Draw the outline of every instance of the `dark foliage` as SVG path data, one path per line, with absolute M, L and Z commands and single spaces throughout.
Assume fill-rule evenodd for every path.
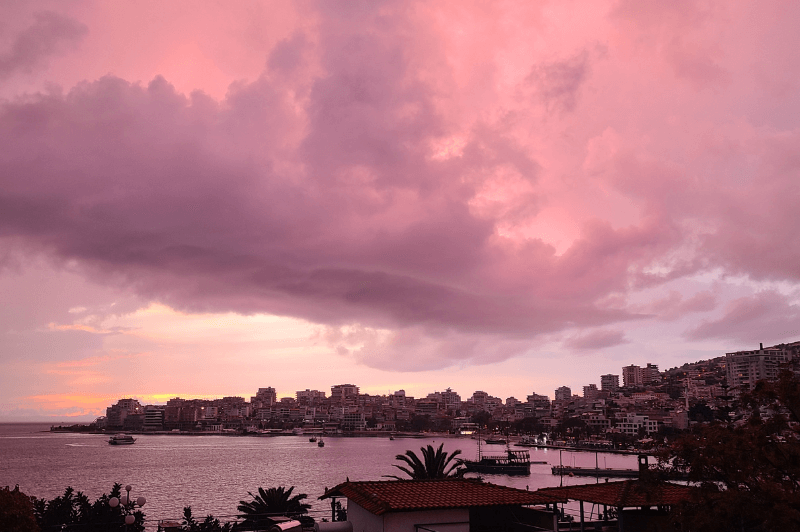
M 241 513 L 242 521 L 236 525 L 235 530 L 255 530 L 266 529 L 275 522 L 269 517 L 280 516 L 292 516 L 300 519 L 304 526 L 313 525 L 313 518 L 302 518 L 308 511 L 310 504 L 301 502 L 307 498 L 307 494 L 300 494 L 292 496 L 294 485 L 287 489 L 282 486 L 265 490 L 259 486 L 257 494 L 247 493 L 254 499 L 250 501 L 241 500 L 237 508 Z
M 50 500 L 32 498 L 36 520 L 42 532 L 52 532 L 59 531 L 70 525 L 81 525 L 75 528 L 85 532 L 104 532 L 110 530 L 122 530 L 124 526 L 124 514 L 121 507 L 111 508 L 108 501 L 112 497 L 120 497 L 122 484 L 114 483 L 110 494 L 105 494 L 92 503 L 82 492 L 75 492 L 72 487 L 67 487 L 63 495 Z M 129 532 L 143 532 L 144 513 L 136 510 L 134 524 L 128 527 Z
M 207 515 L 203 521 L 198 521 L 193 517 L 191 507 L 189 506 L 184 507 L 184 518 L 182 524 L 183 529 L 187 532 L 231 532 L 233 529 L 233 523 L 221 523 L 219 519 L 213 517 L 213 515 Z
M 396 459 L 404 462 L 408 467 L 396 464 L 393 466 L 404 472 L 412 479 L 434 479 L 463 476 L 465 470 L 460 467 L 456 457 L 461 454 L 461 449 L 448 454 L 443 448 L 442 443 L 435 451 L 432 445 L 421 448 L 422 460 L 412 450 L 407 450 L 405 454 L 396 454 Z M 402 478 L 395 475 L 384 475 L 387 477 L 402 480 Z
M 797 424 L 800 420 L 800 381 L 794 373 L 784 371 L 777 383 L 759 382 L 752 393 L 743 396 L 740 405 L 746 416 L 738 422 L 716 422 L 700 426 L 694 431 L 678 440 L 667 455 L 663 456 L 662 465 L 672 462 L 666 469 L 677 469 L 688 473 L 690 480 L 698 484 L 698 497 L 676 509 L 675 516 L 684 530 L 762 532 L 781 530 L 800 530 L 800 430 Z
M 35 518 L 33 505 L 30 497 L 20 492 L 18 486 L 12 490 L 7 487 L 0 489 L 0 525 L 5 532 L 38 532 L 39 528 Z

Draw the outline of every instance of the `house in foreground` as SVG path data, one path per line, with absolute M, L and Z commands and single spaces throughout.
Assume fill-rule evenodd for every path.
M 347 498 L 347 521 L 352 524 L 352 532 L 472 532 L 489 531 L 498 532 L 518 530 L 521 524 L 528 530 L 553 530 L 557 521 L 556 504 L 567 500 L 562 496 L 522 490 L 486 483 L 472 479 L 441 479 L 437 480 L 410 480 L 345 482 L 327 491 L 320 499 Z

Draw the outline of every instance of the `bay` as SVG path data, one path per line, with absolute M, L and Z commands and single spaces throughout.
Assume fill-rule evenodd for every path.
M 307 493 L 314 518 L 330 517 L 329 502 L 317 500 L 326 489 L 345 481 L 385 480 L 385 475 L 403 474 L 392 465 L 399 463 L 394 456 L 431 444 L 450 452 L 460 449 L 464 458 L 476 457 L 476 440 L 435 435 L 423 438 L 345 437 L 325 437 L 325 447 L 320 448 L 305 436 L 276 436 L 272 437 L 234 436 L 136 435 L 136 444 L 129 446 L 110 446 L 107 435 L 49 432 L 49 424 L 0 424 L 0 486 L 18 486 L 26 494 L 50 499 L 63 493 L 67 485 L 83 492 L 92 500 L 109 491 L 114 482 L 133 485 L 132 495 L 147 497 L 145 512 L 150 526 L 162 519 L 180 519 L 184 506 L 191 506 L 195 516 L 204 516 L 210 513 L 222 518 L 235 516 L 237 503 L 259 487 L 295 486 L 295 493 Z M 617 454 L 571 452 L 554 449 L 531 449 L 531 460 L 545 460 L 548 464 L 533 464 L 528 476 L 482 475 L 485 481 L 518 488 L 534 490 L 542 487 L 590 483 L 593 479 L 552 476 L 551 466 L 559 464 L 588 467 L 637 468 L 637 457 Z M 506 447 L 498 445 L 484 445 L 484 452 L 502 453 Z

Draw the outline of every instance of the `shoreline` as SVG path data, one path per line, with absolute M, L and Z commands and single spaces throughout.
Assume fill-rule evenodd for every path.
M 53 426 L 49 429 L 40 432 L 59 433 L 71 433 L 101 435 L 111 435 L 121 433 L 136 435 L 179 436 L 211 436 L 234 437 L 256 437 L 319 436 L 323 435 L 328 438 L 354 438 L 359 437 L 407 439 L 436 439 L 440 438 L 455 439 L 475 439 L 470 435 L 465 435 L 445 433 L 426 433 L 383 431 L 361 431 L 342 433 L 325 433 L 318 430 L 299 433 L 282 431 L 261 433 L 246 432 L 188 431 L 111 431 L 89 430 L 77 430 L 71 427 L 59 427 Z M 616 449 L 538 444 L 519 446 L 513 441 L 509 445 L 516 447 L 546 449 L 572 452 L 589 453 L 603 453 L 625 455 L 635 455 L 644 454 L 652 456 L 660 449 Z

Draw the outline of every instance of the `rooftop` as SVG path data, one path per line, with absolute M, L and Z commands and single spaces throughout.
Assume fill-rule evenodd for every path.
M 566 502 L 566 498 L 555 494 L 545 494 L 540 491 L 533 492 L 486 483 L 471 479 L 442 479 L 440 480 L 402 480 L 386 481 L 346 482 L 328 490 L 321 498 L 344 497 L 376 515 L 382 515 L 389 512 L 477 507 L 529 505 L 559 502 Z
M 672 506 L 690 498 L 691 487 L 664 482 L 647 482 L 639 480 L 620 481 L 551 488 L 542 488 L 536 492 L 573 500 L 583 501 L 617 507 Z

